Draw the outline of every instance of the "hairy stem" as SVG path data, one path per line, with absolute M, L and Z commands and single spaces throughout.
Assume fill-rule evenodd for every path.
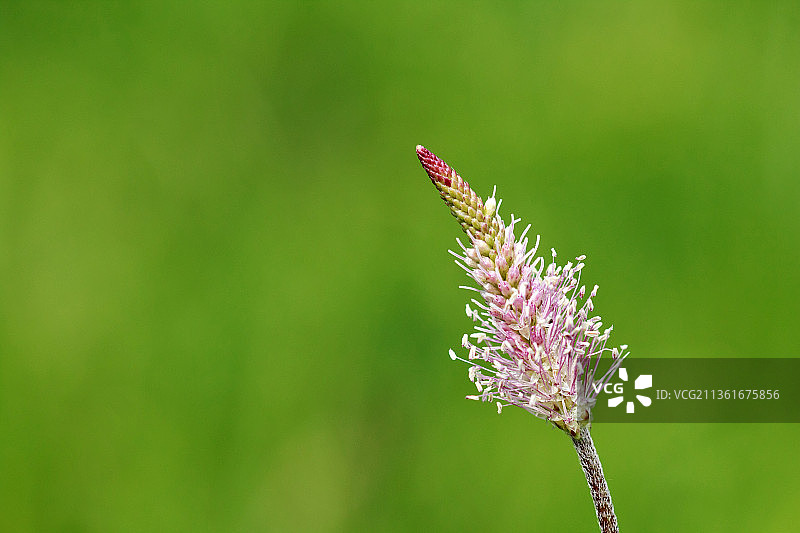
M 604 476 L 601 463 L 594 445 L 588 428 L 583 427 L 577 437 L 572 437 L 573 442 L 588 484 L 595 508 L 601 533 L 619 533 L 619 529 L 614 511 L 610 493 Z

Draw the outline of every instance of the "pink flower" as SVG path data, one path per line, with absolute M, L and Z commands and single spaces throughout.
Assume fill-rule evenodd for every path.
M 625 357 L 620 353 L 628 347 L 607 348 L 606 344 L 613 327 L 602 329 L 601 317 L 592 315 L 597 286 L 586 296 L 586 287 L 580 284 L 585 255 L 562 266 L 555 264 L 556 252 L 552 249 L 552 261 L 546 265 L 543 258 L 535 256 L 539 240 L 529 249 L 527 235 L 529 224 L 517 238 L 514 227 L 521 220 L 512 218 L 507 226 L 497 212 L 500 206 L 493 194 L 483 201 L 457 173 L 442 160 L 422 146 L 417 146 L 417 156 L 442 197 L 469 237 L 469 247 L 458 241 L 462 253 L 451 252 L 477 286 L 469 288 L 480 296 L 471 300 L 475 308 L 467 304 L 466 313 L 476 324 L 472 333 L 464 335 L 461 343 L 466 352 L 466 359 L 450 349 L 450 357 L 470 363 L 469 377 L 479 392 L 468 399 L 496 402 L 499 413 L 503 406 L 514 405 L 550 422 L 574 437 L 591 422 L 591 410 L 601 387 L 608 380 Z M 605 353 L 611 354 L 611 368 L 596 381 L 595 376 L 600 358 Z

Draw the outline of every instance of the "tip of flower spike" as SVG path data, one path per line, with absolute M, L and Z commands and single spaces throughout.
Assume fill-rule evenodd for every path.
M 439 183 L 449 187 L 452 185 L 452 181 L 456 174 L 454 170 L 442 160 L 423 146 L 417 144 L 416 151 L 419 160 L 426 172 L 434 183 Z

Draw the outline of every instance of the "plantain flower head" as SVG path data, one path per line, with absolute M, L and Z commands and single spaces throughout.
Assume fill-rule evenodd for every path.
M 496 200 L 494 191 L 485 201 L 446 163 L 421 145 L 416 147 L 418 158 L 444 201 L 469 237 L 467 246 L 457 239 L 461 252 L 451 252 L 476 285 L 467 287 L 478 294 L 466 306 L 466 314 L 475 322 L 474 331 L 464 335 L 461 342 L 464 358 L 451 349 L 450 356 L 470 364 L 468 375 L 479 393 L 466 398 L 497 403 L 498 413 L 506 406 L 517 406 L 551 423 L 574 437 L 591 422 L 591 409 L 596 402 L 597 394 L 625 357 L 622 353 L 628 347 L 605 348 L 613 327 L 602 329 L 601 317 L 592 315 L 598 285 L 593 286 L 587 297 L 585 285 L 580 284 L 585 255 L 560 267 L 556 262 L 556 251 L 552 250 L 550 263 L 536 256 L 539 240 L 530 248 L 528 238 L 529 225 L 517 236 L 515 230 L 520 221 L 512 216 L 507 226 L 498 213 L 501 202 Z M 605 352 L 612 358 L 611 368 L 595 380 L 600 358 Z

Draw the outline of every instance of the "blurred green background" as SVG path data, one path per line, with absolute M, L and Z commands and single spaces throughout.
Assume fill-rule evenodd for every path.
M 587 253 L 584 281 L 601 285 L 596 308 L 635 356 L 800 356 L 795 323 L 800 275 L 800 20 L 797 2 L 716 2 L 594 3 L 433 1 L 424 3 L 342 2 L 67 3 L 2 2 L 0 16 L 0 531 L 88 532 L 597 531 L 588 491 L 569 439 L 526 413 L 468 402 L 467 369 L 446 356 L 471 324 L 463 314 L 465 278 L 446 252 L 460 232 L 417 162 L 413 147 L 420 142 L 451 163 L 484 196 L 497 184 L 505 215 L 519 215 L 564 259 Z M 597 425 L 593 431 L 624 531 L 797 531 L 798 425 Z

